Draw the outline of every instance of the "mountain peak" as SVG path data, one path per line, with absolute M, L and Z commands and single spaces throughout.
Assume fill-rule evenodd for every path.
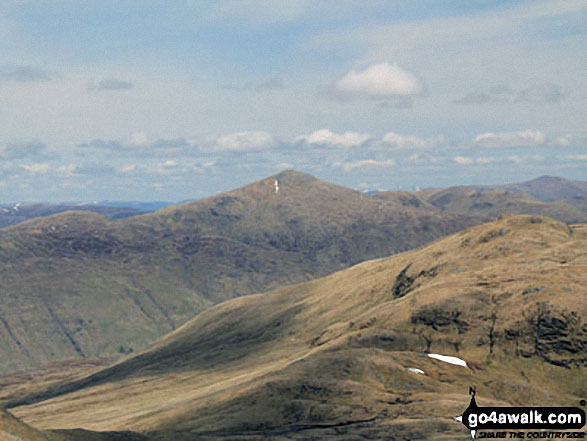
M 298 183 L 315 181 L 319 180 L 313 176 L 309 174 L 289 169 L 291 170 L 284 170 L 273 177 L 279 181 L 289 183 Z
M 527 182 L 544 183 L 557 183 L 568 182 L 567 180 L 561 177 L 549 175 L 543 175 Z

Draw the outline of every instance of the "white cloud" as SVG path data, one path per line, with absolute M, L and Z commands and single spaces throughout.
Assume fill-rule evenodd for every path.
M 295 139 L 296 142 L 303 142 L 308 144 L 336 146 L 345 148 L 356 147 L 364 144 L 371 139 L 371 136 L 367 134 L 349 131 L 339 134 L 326 129 L 320 129 L 308 135 L 304 135 L 300 136 Z
M 51 168 L 49 164 L 43 163 L 34 163 L 36 164 L 24 165 L 22 166 L 27 172 L 34 175 L 41 174 L 46 174 L 50 169 Z
M 474 163 L 474 159 L 469 157 L 459 156 L 455 156 L 453 159 L 457 164 L 462 165 L 470 165 Z
M 546 141 L 546 137 L 542 132 L 534 130 L 524 130 L 526 131 L 510 132 L 498 132 L 496 133 L 488 132 L 477 135 L 474 140 L 474 143 L 481 147 L 490 148 L 530 147 L 544 145 Z
M 495 158 L 483 157 L 475 158 L 463 156 L 455 156 L 453 159 L 455 163 L 456 163 L 460 165 L 472 165 L 476 164 L 480 165 L 487 164 L 494 162 L 495 162 Z
M 395 165 L 395 161 L 391 159 L 383 160 L 365 159 L 356 161 L 344 163 L 340 162 L 333 164 L 337 167 L 342 167 L 345 172 L 351 171 L 355 169 L 360 169 L 376 167 L 390 167 Z
M 57 169 L 57 175 L 64 177 L 72 177 L 77 176 L 77 168 L 75 165 L 71 164 L 70 165 L 62 166 Z
M 506 158 L 506 160 L 514 163 L 515 164 L 523 164 L 533 162 L 540 162 L 545 160 L 544 156 L 538 155 L 511 155 Z
M 172 160 L 167 160 L 169 161 L 164 162 L 162 166 L 166 168 L 172 168 L 177 167 L 178 163 L 176 161 Z
M 147 134 L 143 132 L 136 132 L 131 135 L 129 140 L 127 144 L 132 147 L 147 147 L 151 146 L 154 140 Z
M 276 165 L 276 169 L 280 170 L 284 170 L 293 169 L 294 167 L 294 165 L 290 163 L 286 162 L 283 162 Z
M 396 64 L 386 63 L 373 64 L 360 71 L 351 71 L 335 82 L 334 87 L 336 91 L 348 97 L 389 98 L 410 96 L 420 94 L 424 92 L 424 87 L 418 78 L 413 74 L 401 68 Z
M 442 142 L 442 138 L 422 138 L 414 136 L 404 136 L 393 132 L 389 132 L 382 138 L 382 143 L 392 146 L 399 149 L 424 149 L 436 147 L 438 145 Z
M 239 151 L 262 150 L 272 148 L 275 144 L 275 140 L 271 134 L 261 131 L 244 131 L 221 136 L 216 139 L 214 143 L 213 150 L 222 151 Z
M 132 173 L 137 170 L 137 165 L 135 164 L 129 164 L 124 166 L 119 170 L 124 174 L 128 174 Z
M 566 147 L 571 145 L 572 141 L 572 136 L 568 135 L 564 135 L 566 136 L 562 136 L 555 138 L 552 142 L 553 144 L 562 147 Z
M 415 153 L 408 158 L 408 161 L 414 164 L 431 164 L 443 162 L 443 158 L 438 156 L 423 155 L 418 153 Z

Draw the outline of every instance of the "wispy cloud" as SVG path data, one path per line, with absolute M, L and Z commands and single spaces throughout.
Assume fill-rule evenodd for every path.
M 109 91 L 127 91 L 135 87 L 134 86 L 133 82 L 112 78 L 108 79 L 104 79 L 94 84 L 88 85 L 87 90 L 90 91 L 100 92 Z
M 246 82 L 243 84 L 228 84 L 222 87 L 226 90 L 239 91 L 254 91 L 256 92 L 273 91 L 285 89 L 285 85 L 281 77 L 274 76 L 258 82 Z
M 472 92 L 454 101 L 455 104 L 465 105 L 495 103 L 523 103 L 550 104 L 559 103 L 566 99 L 566 96 L 558 85 L 550 83 L 536 85 L 526 88 L 516 90 L 505 86 L 496 86 L 486 91 L 478 92 Z
M 42 69 L 33 66 L 21 65 L 4 65 L 0 67 L 0 81 L 11 81 L 21 83 L 33 83 L 49 81 L 54 78 L 54 74 Z
M 542 103 L 558 103 L 564 100 L 566 96 L 558 86 L 554 84 L 542 84 L 526 88 L 518 91 L 515 97 L 515 102 Z
M 243 131 L 205 138 L 195 139 L 178 138 L 170 139 L 154 138 L 142 132 L 134 133 L 129 138 L 117 140 L 97 139 L 77 145 L 80 149 L 107 150 L 129 156 L 189 156 L 199 153 L 207 153 L 214 152 L 218 153 L 231 152 L 259 151 L 272 148 L 277 145 L 276 139 L 269 133 L 262 131 Z
M 569 154 L 567 155 L 562 155 L 558 156 L 559 159 L 577 161 L 587 161 L 587 154 Z
M 441 144 L 445 140 L 441 137 L 435 138 L 423 138 L 411 135 L 407 136 L 401 135 L 393 132 L 389 132 L 381 139 L 381 144 L 394 148 L 401 149 L 428 149 L 433 148 Z
M 546 142 L 547 138 L 542 132 L 535 130 L 524 130 L 526 131 L 508 132 L 496 132 L 498 133 L 489 132 L 483 133 L 476 136 L 473 142 L 478 146 L 486 148 L 505 148 L 528 147 L 543 146 Z
M 30 174 L 33 175 L 45 174 L 48 173 L 51 168 L 52 167 L 48 164 L 44 163 L 33 163 L 35 164 L 23 165 L 22 168 Z
M 71 178 L 83 176 L 108 176 L 116 174 L 117 172 L 116 168 L 108 163 L 98 162 L 88 162 L 80 165 L 72 164 L 60 166 L 56 168 L 55 173 L 58 176 L 67 178 Z
M 5 146 L 0 152 L 0 158 L 7 159 L 21 159 L 33 157 L 40 157 L 45 156 L 47 148 L 45 144 L 38 141 L 30 141 L 28 142 L 10 143 Z
M 204 147 L 207 150 L 219 151 L 223 152 L 230 151 L 246 151 L 263 150 L 271 148 L 275 146 L 276 142 L 272 135 L 266 132 L 260 131 L 243 131 L 220 136 L 215 139 L 209 144 Z
M 83 150 L 87 149 L 98 150 L 107 150 L 124 155 L 136 155 L 140 156 L 151 155 L 176 155 L 189 153 L 195 148 L 185 138 L 169 139 L 154 139 L 143 133 L 134 133 L 129 138 L 120 140 L 96 139 L 86 142 L 78 144 L 78 148 Z

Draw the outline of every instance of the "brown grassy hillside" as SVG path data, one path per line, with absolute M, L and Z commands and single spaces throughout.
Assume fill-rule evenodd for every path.
M 396 202 L 373 199 L 349 189 L 320 181 L 303 173 L 285 172 L 242 188 L 194 203 L 169 208 L 152 214 L 114 221 L 93 213 L 70 212 L 33 220 L 0 231 L 0 372 L 7 372 L 65 359 L 121 356 L 136 351 L 176 328 L 199 312 L 223 300 L 323 276 L 361 261 L 405 251 L 480 221 L 476 218 L 442 214 L 435 208 L 406 206 Z M 274 191 L 274 180 L 279 179 L 279 194 Z
M 82 427 L 91 430 L 131 430 L 166 440 L 355 439 L 471 439 L 463 426 L 451 420 L 467 407 L 469 386 L 476 385 L 480 405 L 575 405 L 586 396 L 587 310 L 587 228 L 581 225 L 573 227 L 542 217 L 514 216 L 472 228 L 414 251 L 393 257 L 366 262 L 319 280 L 225 302 L 203 313 L 141 353 L 80 380 L 31 395 L 11 411 L 29 423 L 43 429 Z M 456 356 L 466 360 L 468 367 L 457 366 L 425 357 L 430 352 Z M 424 374 L 413 373 L 410 368 L 422 369 Z
M 53 431 L 39 431 L 26 424 L 8 412 L 0 409 L 0 441 L 150 441 L 145 437 L 134 433 L 126 432 L 93 432 L 80 429 Z

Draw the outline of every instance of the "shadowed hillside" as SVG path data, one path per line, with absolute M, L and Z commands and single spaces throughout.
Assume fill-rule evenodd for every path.
M 407 206 L 397 202 L 369 198 L 353 190 L 323 182 L 303 173 L 285 172 L 242 188 L 197 202 L 167 208 L 152 214 L 114 221 L 93 213 L 72 212 L 36 219 L 0 231 L 0 372 L 34 367 L 56 360 L 124 355 L 144 347 L 166 333 L 175 329 L 196 314 L 223 300 L 319 277 L 365 260 L 405 251 L 478 222 L 478 218 L 447 215 L 430 206 Z M 277 193 L 274 185 L 276 178 L 280 186 Z
M 414 251 L 393 257 L 366 262 L 318 280 L 228 301 L 203 313 L 141 353 L 87 377 L 13 401 L 13 412 L 33 426 L 48 429 L 82 427 L 89 430 L 132 430 L 170 441 L 183 440 L 325 439 L 339 440 L 392 439 L 466 440 L 471 438 L 462 425 L 451 420 L 468 406 L 468 387 L 476 384 L 479 405 L 576 405 L 586 394 L 587 337 L 585 314 L 587 310 L 587 228 L 582 225 L 572 227 L 543 217 L 515 216 L 472 228 Z M 427 352 L 461 357 L 467 364 L 466 368 L 429 358 Z

